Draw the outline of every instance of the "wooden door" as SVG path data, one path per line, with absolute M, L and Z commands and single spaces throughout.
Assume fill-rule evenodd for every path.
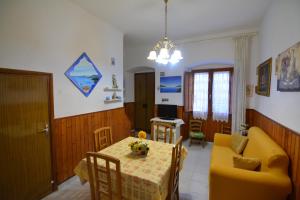
M 141 130 L 146 130 L 148 133 L 151 130 L 150 119 L 154 117 L 154 100 L 155 94 L 154 96 L 155 88 L 155 74 L 154 72 L 152 73 L 141 73 L 135 74 L 135 128 Z
M 19 71 L 0 69 L 0 158 L 1 162 L 0 167 L 0 199 L 18 200 L 22 199 L 31 200 L 39 199 L 52 191 L 52 183 L 50 141 L 50 94 L 50 76 L 45 74 L 39 73 L 33 74 L 26 72 L 23 73 Z

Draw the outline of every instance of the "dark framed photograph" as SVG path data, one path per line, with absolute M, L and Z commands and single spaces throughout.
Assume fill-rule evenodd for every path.
M 258 77 L 257 82 L 257 86 L 255 87 L 255 91 L 258 95 L 267 96 L 269 97 L 270 95 L 271 78 L 272 64 L 272 58 L 270 58 L 264 62 L 257 67 L 257 75 Z

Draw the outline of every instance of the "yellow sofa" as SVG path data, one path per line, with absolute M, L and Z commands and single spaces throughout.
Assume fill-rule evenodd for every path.
M 235 168 L 233 166 L 233 156 L 237 154 L 231 150 L 231 135 L 215 133 L 214 142 L 211 157 L 209 180 L 209 200 L 285 200 L 291 191 L 291 182 L 288 173 L 289 158 L 280 146 L 275 143 L 267 134 L 257 127 L 251 127 L 248 133 L 249 140 L 242 156 L 260 158 L 262 162 L 260 171 L 252 171 Z

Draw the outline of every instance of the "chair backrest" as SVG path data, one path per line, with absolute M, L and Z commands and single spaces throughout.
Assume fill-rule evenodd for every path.
M 102 128 L 96 129 L 94 132 L 94 147 L 96 152 L 101 150 L 109 146 L 113 143 L 112 136 L 112 134 L 111 127 L 104 127 Z
M 202 127 L 203 121 L 201 120 L 190 120 L 189 123 L 189 131 L 198 132 L 202 131 Z
M 221 133 L 226 134 L 231 134 L 231 126 L 230 126 L 223 124 L 222 123 L 221 132 Z
M 152 122 L 151 127 L 151 140 L 159 141 L 161 139 L 166 143 L 167 141 L 168 136 L 169 138 L 169 139 L 168 143 L 173 143 L 173 126 L 169 124 L 165 123 L 157 122 Z
M 106 199 L 113 200 L 121 200 L 122 196 L 122 186 L 121 179 L 120 164 L 120 160 L 116 159 L 116 158 L 99 153 L 93 152 L 86 153 L 87 161 L 87 166 L 88 170 L 90 187 L 91 191 L 91 199 L 94 200 Z M 105 165 L 100 167 L 99 162 L 100 164 L 101 160 L 104 160 Z M 112 170 L 110 166 L 111 162 L 115 165 L 115 169 Z
M 179 181 L 180 163 L 181 158 L 182 142 L 182 136 L 180 136 L 172 150 L 172 158 L 169 183 L 168 195 L 168 199 L 171 200 L 176 199 L 175 197 L 180 198 L 178 197 L 179 191 Z

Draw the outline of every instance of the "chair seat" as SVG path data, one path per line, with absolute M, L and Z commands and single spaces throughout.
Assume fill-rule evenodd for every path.
M 198 139 L 204 139 L 205 137 L 204 133 L 202 132 L 190 132 L 190 136 L 193 138 Z

